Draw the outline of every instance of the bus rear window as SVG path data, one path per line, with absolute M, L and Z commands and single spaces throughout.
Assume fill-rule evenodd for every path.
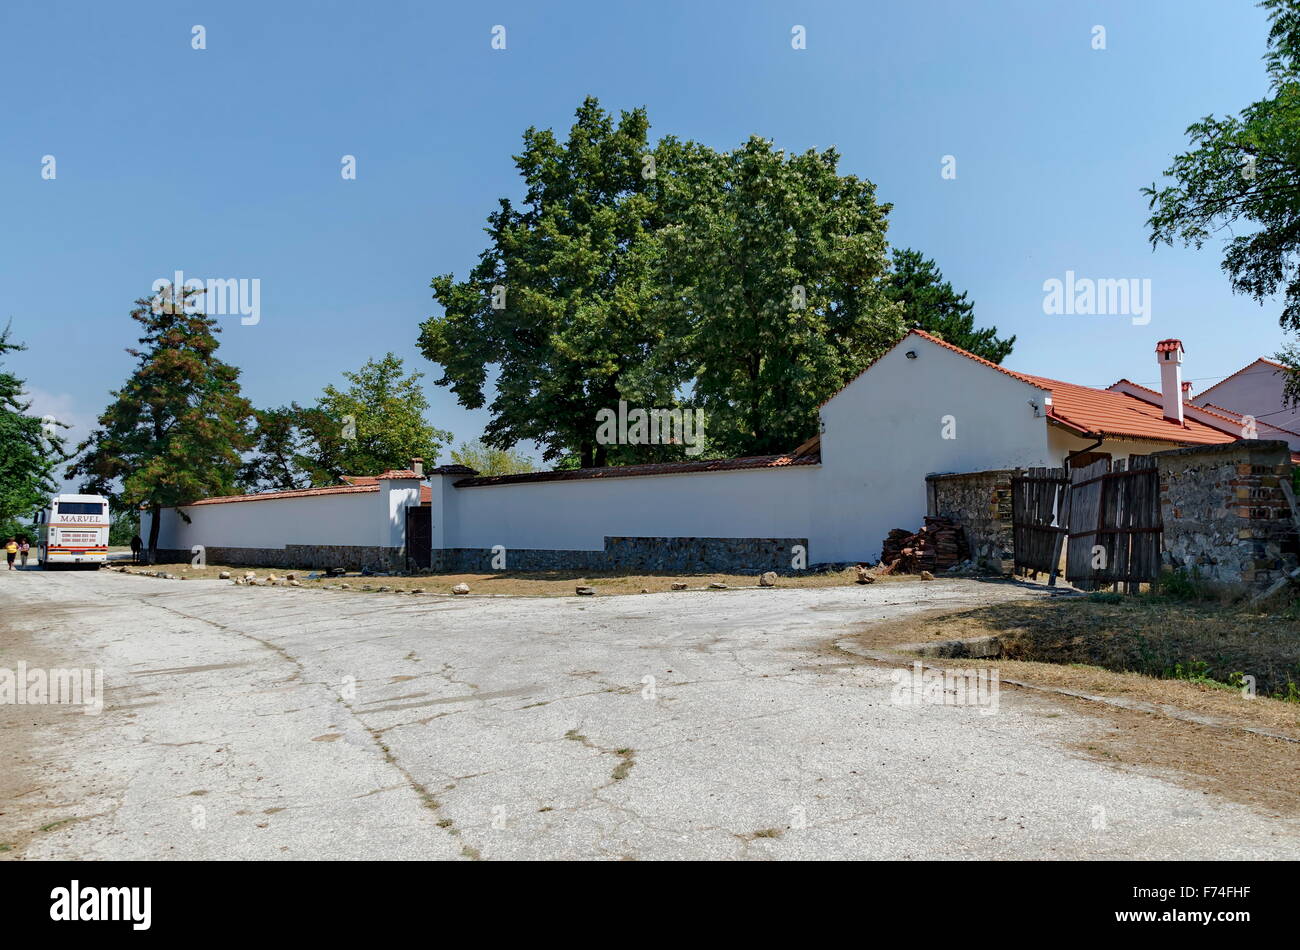
M 104 515 L 104 503 L 82 502 L 60 502 L 57 509 L 59 514 L 66 515 Z

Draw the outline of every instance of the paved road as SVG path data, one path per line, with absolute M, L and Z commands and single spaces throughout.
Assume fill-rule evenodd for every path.
M 16 845 L 0 858 L 743 858 L 1300 857 L 1300 827 L 1179 786 L 1165 777 L 1121 772 L 1070 751 L 1098 722 L 1049 697 L 1004 688 L 996 716 L 972 708 L 893 704 L 890 671 L 832 649 L 833 642 L 869 622 L 902 613 L 1032 594 L 1014 586 L 955 581 L 811 590 L 736 591 L 565 599 L 457 598 L 234 587 L 221 581 L 165 581 L 123 574 L 0 572 L 0 665 L 99 667 L 105 674 L 105 710 L 93 717 L 66 706 L 0 706 L 0 750 L 11 766 L 0 775 L 0 842 Z

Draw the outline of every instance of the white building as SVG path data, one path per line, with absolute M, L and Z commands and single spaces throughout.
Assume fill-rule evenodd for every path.
M 1259 358 L 1198 395 L 1190 397 L 1190 402 L 1195 406 L 1245 421 L 1244 416 L 1250 416 L 1261 439 L 1276 439 L 1288 442 L 1292 452 L 1300 451 L 1300 405 L 1292 405 L 1285 397 L 1286 367 L 1270 360 Z
M 580 569 L 787 571 L 814 564 L 875 561 L 889 528 L 916 528 L 926 512 L 926 474 L 1044 466 L 1154 452 L 1186 445 L 1226 443 L 1243 437 L 1236 416 L 1183 403 L 1181 342 L 1167 339 L 1156 347 L 1163 378 L 1161 393 L 1122 380 L 1104 390 L 1013 372 L 917 330 L 912 331 L 820 408 L 820 434 L 787 455 L 480 477 L 460 466 L 397 471 L 335 487 L 206 499 L 162 513 L 159 548 L 187 552 L 201 544 L 212 562 L 308 567 L 376 565 L 401 568 L 409 555 L 437 569 L 464 570 L 573 568 Z

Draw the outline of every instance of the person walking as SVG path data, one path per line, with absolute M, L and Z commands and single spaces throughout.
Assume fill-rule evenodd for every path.
M 24 536 L 19 543 L 20 566 L 25 569 L 27 565 L 30 548 L 29 540 Z
M 133 563 L 137 564 L 141 563 L 140 558 L 143 545 L 143 539 L 137 534 L 132 537 L 130 544 L 132 552 Z
M 5 551 L 9 570 L 15 570 L 15 559 L 19 549 L 18 545 L 14 538 L 10 537 L 5 541 Z

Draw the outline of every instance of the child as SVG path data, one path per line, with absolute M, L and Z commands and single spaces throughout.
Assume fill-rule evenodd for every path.
M 10 537 L 5 541 L 5 549 L 7 560 L 8 570 L 15 570 L 15 559 L 19 549 L 18 545 L 14 538 Z
M 19 544 L 20 566 L 25 569 L 26 568 L 30 549 L 30 545 L 28 540 L 25 536 Z

